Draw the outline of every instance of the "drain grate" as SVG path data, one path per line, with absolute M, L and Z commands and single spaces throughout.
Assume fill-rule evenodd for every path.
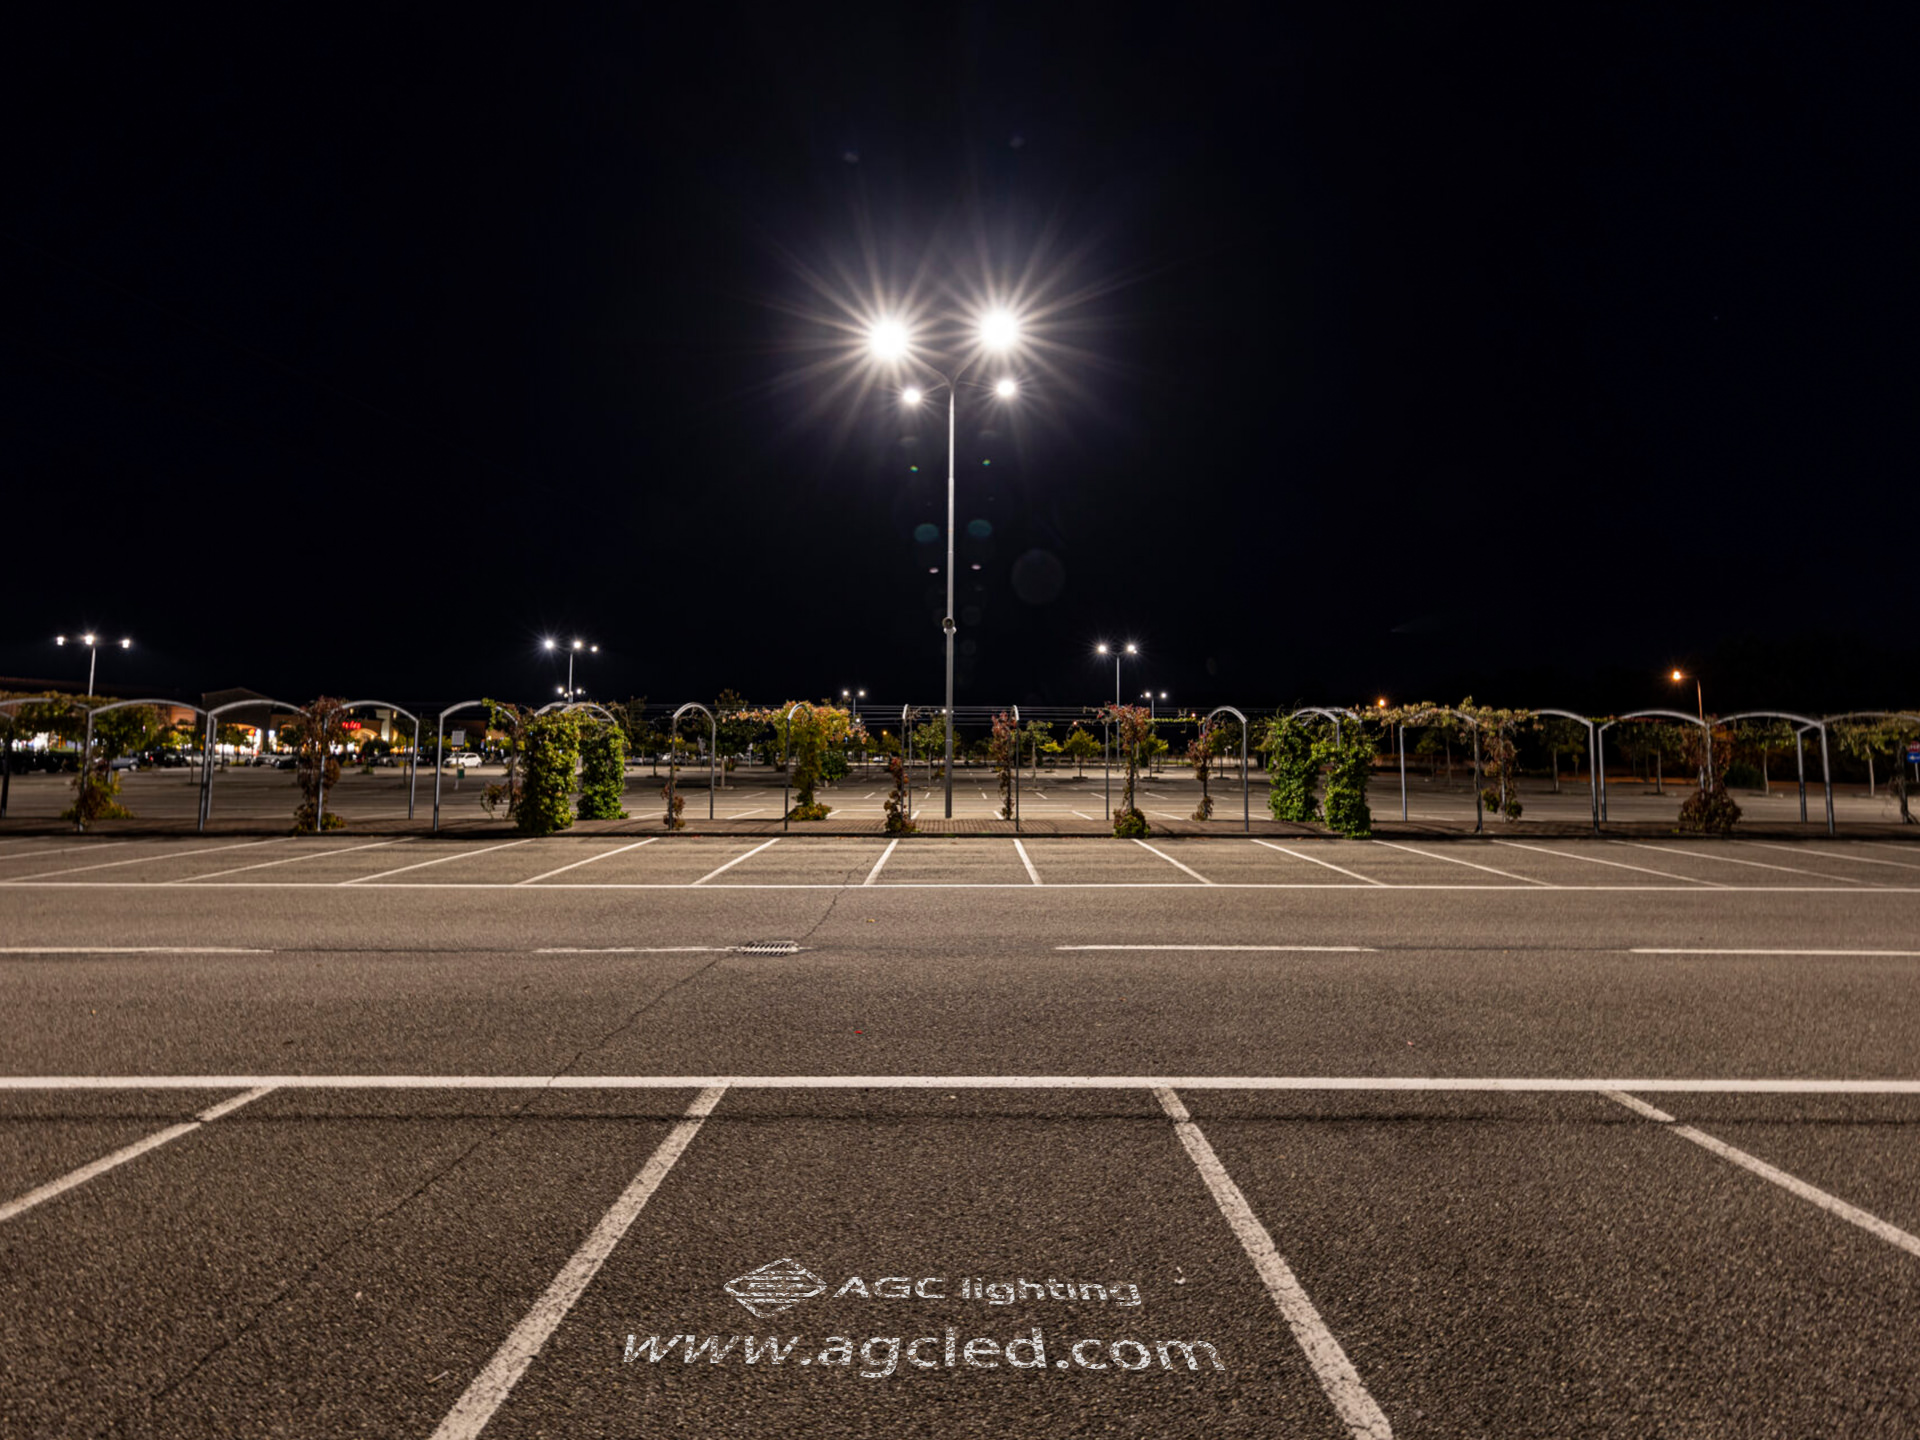
M 797 942 L 789 940 L 759 941 L 728 947 L 733 953 L 753 955 L 782 956 L 799 954 L 802 948 Z

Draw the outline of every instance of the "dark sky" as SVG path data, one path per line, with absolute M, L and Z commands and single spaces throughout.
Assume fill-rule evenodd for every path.
M 1029 312 L 1016 401 L 962 389 L 959 440 L 961 703 L 1094 703 L 1113 686 L 1093 642 L 1134 639 L 1144 657 L 1125 677 L 1188 704 L 1436 698 L 1620 708 L 1668 699 L 1667 666 L 1701 667 L 1710 705 L 1913 703 L 1915 639 L 1916 27 L 1883 11 L 1802 5 L 1419 5 L 1317 5 L 1292 21 L 1196 7 L 971 5 L 765 16 L 713 6 L 361 14 L 313 10 L 216 28 L 177 8 L 10 29 L 5 277 L 6 597 L 0 675 L 69 677 L 51 635 L 90 624 L 138 643 L 103 659 L 102 692 L 252 687 L 298 700 L 323 691 L 423 701 L 553 695 L 543 634 L 601 644 L 580 680 L 597 697 L 799 699 L 863 685 L 876 700 L 939 700 L 941 548 L 916 539 L 944 521 L 944 414 L 908 415 L 846 342 L 874 305 L 915 297 L 932 326 L 1013 294 Z

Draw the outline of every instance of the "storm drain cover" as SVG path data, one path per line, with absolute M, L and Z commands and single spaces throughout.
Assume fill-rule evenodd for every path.
M 802 948 L 797 942 L 790 940 L 769 940 L 752 942 L 729 947 L 735 953 L 754 955 L 781 956 L 799 954 Z

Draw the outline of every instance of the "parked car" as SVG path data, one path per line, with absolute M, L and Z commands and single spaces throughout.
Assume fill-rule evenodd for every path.
M 458 752 L 447 755 L 443 763 L 448 766 L 461 769 L 478 767 L 482 762 L 482 757 L 477 754 L 465 752 Z
M 123 770 L 130 771 L 137 769 L 141 763 L 139 755 L 121 755 L 113 758 L 109 763 L 109 769 L 117 771 Z

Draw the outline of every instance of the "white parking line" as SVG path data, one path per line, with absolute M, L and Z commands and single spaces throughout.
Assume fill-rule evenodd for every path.
M 276 953 L 269 948 L 199 946 L 0 946 L 0 954 L 33 955 L 62 954 L 257 954 Z
M 110 861 L 17 877 L 0 883 L 11 884 L 34 880 L 43 880 L 65 875 L 166 859 L 186 858 L 202 854 L 245 848 L 254 848 L 261 845 L 285 843 L 296 837 L 282 836 L 266 840 L 201 848 L 184 852 L 164 850 L 160 853 L 138 856 L 122 860 Z
M 1185 873 L 1191 876 L 1202 885 L 1213 885 L 1214 882 L 1201 875 L 1190 867 L 1171 856 L 1142 840 L 1136 838 L 1135 843 Z
M 1431 859 L 1436 859 L 1503 877 L 1549 888 L 1563 888 L 1549 882 L 1461 859 L 1454 856 L 1437 854 L 1406 845 L 1375 839 L 1373 843 Z
M 1265 1092 L 1484 1093 L 1666 1093 L 1748 1095 L 1920 1095 L 1920 1079 L 1398 1076 L 939 1075 L 520 1075 L 297 1074 L 291 1075 L 238 1075 L 0 1076 L 0 1092 L 269 1088 L 332 1090 L 481 1090 L 530 1089 L 632 1090 L 721 1088 L 823 1090 L 851 1089 L 1114 1090 L 1156 1089 Z
M 529 843 L 534 836 L 527 839 L 474 849 L 463 848 L 455 853 L 368 876 L 358 877 L 337 883 L 341 885 L 357 885 L 385 879 L 395 875 L 471 857 Z
M 1349 1433 L 1364 1440 L 1391 1440 L 1391 1427 L 1267 1231 L 1172 1088 L 1156 1088 L 1156 1096 L 1228 1224 L 1245 1251 Z
M 1289 855 L 1295 858 L 1311 862 L 1363 882 L 1368 885 L 1385 888 L 1386 883 L 1351 871 L 1344 868 L 1274 843 L 1256 838 L 1251 842 Z
M 875 884 L 882 869 L 890 858 L 899 843 L 899 838 L 895 837 L 886 847 L 861 885 L 866 886 L 871 886 Z
M 1551 887 L 1530 884 L 1390 883 L 1359 876 L 1325 862 L 1315 862 L 1365 882 L 1367 887 L 1393 892 L 1443 892 L 1469 894 L 1624 893 L 1639 894 L 1666 893 L 1726 896 L 1793 895 L 1906 896 L 1920 894 L 1920 886 L 1879 886 L 1865 890 L 1835 886 L 1781 885 L 1728 886 L 1693 882 L 1683 885 L 1566 885 Z M 379 884 L 371 876 L 352 881 L 211 881 L 194 886 L 200 890 L 334 888 L 343 883 L 370 889 L 420 890 L 449 889 L 482 891 L 519 889 L 517 881 L 433 882 Z M 117 889 L 169 888 L 171 881 L 26 881 L 0 883 L 0 888 Z M 1267 881 L 1257 882 L 1217 881 L 1214 886 L 1223 890 L 1282 891 L 1362 888 L 1342 882 Z M 1049 882 L 1047 888 L 1120 890 L 1197 889 L 1188 881 L 1065 882 Z M 700 887 L 698 882 L 588 882 L 545 890 L 681 890 Z M 859 882 L 746 882 L 711 888 L 730 890 L 835 890 L 860 887 Z M 887 882 L 882 888 L 989 889 L 1030 891 L 1031 882 L 926 882 Z
M 410 842 L 413 837 L 402 837 L 395 840 L 388 840 L 344 847 L 317 849 L 305 854 L 187 877 L 163 883 L 181 885 L 266 868 L 275 867 L 327 856 L 344 854 L 369 848 L 377 848 Z
M 1615 861 L 1554 849 L 1548 847 L 1496 839 L 1491 843 L 1534 851 L 1562 858 L 1654 875 L 1666 878 L 1684 881 L 1689 884 L 1707 888 L 1722 889 L 1732 888 L 1717 882 Z
M 98 851 L 105 849 L 139 846 L 143 844 L 151 845 L 157 843 L 152 841 L 96 841 L 91 843 L 59 847 L 54 849 L 28 850 L 15 854 L 0 856 L 0 861 L 37 860 L 61 854 L 84 850 Z
M 723 818 L 730 819 L 747 818 L 754 815 L 765 813 L 763 810 L 756 809 L 743 812 L 738 812 Z
M 1020 840 L 1014 839 L 1014 847 L 1034 886 L 1038 886 L 1043 884 L 1034 865 Z
M 1910 950 L 1806 949 L 1715 948 L 1711 949 L 1655 948 L 1635 948 L 1626 952 L 1634 954 L 1661 955 L 1832 957 L 1920 957 L 1920 951 Z
M 1803 854 L 1851 862 L 1873 864 L 1911 870 L 1920 869 L 1920 865 L 1849 853 L 1839 853 L 1813 849 L 1803 846 L 1788 846 L 1748 840 L 1735 841 L 1744 846 L 1788 853 Z
M 1298 952 L 1321 953 L 1378 953 L 1373 947 L 1352 946 L 1193 944 L 1082 944 L 1054 946 L 1055 951 L 1148 951 L 1209 952 Z
M 431 1440 L 472 1440 L 481 1433 L 673 1167 L 724 1094 L 724 1086 L 703 1089 L 621 1195 L 472 1382 L 433 1433 Z
M 258 1085 L 200 1112 L 195 1120 L 171 1126 L 77 1169 L 0 1206 L 0 1224 L 137 1157 L 192 1132 L 270 1092 L 274 1085 Z
M 622 846 L 520 881 L 518 885 L 525 886 L 606 858 L 654 843 L 662 837 L 655 836 Z
M 1613 841 L 1611 843 L 1711 860 L 1754 868 L 1761 868 L 1811 876 L 1816 878 L 1872 887 L 1876 882 L 1856 880 L 1849 877 L 1742 859 L 1728 856 L 1682 849 L 1672 846 L 1656 846 L 1630 841 Z
M 781 837 L 776 836 L 751 850 L 726 862 L 696 881 L 692 882 L 692 886 L 699 886 L 746 860 L 777 843 Z
M 1807 1201 L 1916 1256 L 1920 1256 L 1920 1238 L 1775 1167 L 1742 1150 L 1694 1128 L 1676 1123 L 1675 1117 L 1621 1091 L 1605 1091 L 1607 1097 L 1649 1119 L 1671 1126 L 1672 1132 L 1769 1181 Z

